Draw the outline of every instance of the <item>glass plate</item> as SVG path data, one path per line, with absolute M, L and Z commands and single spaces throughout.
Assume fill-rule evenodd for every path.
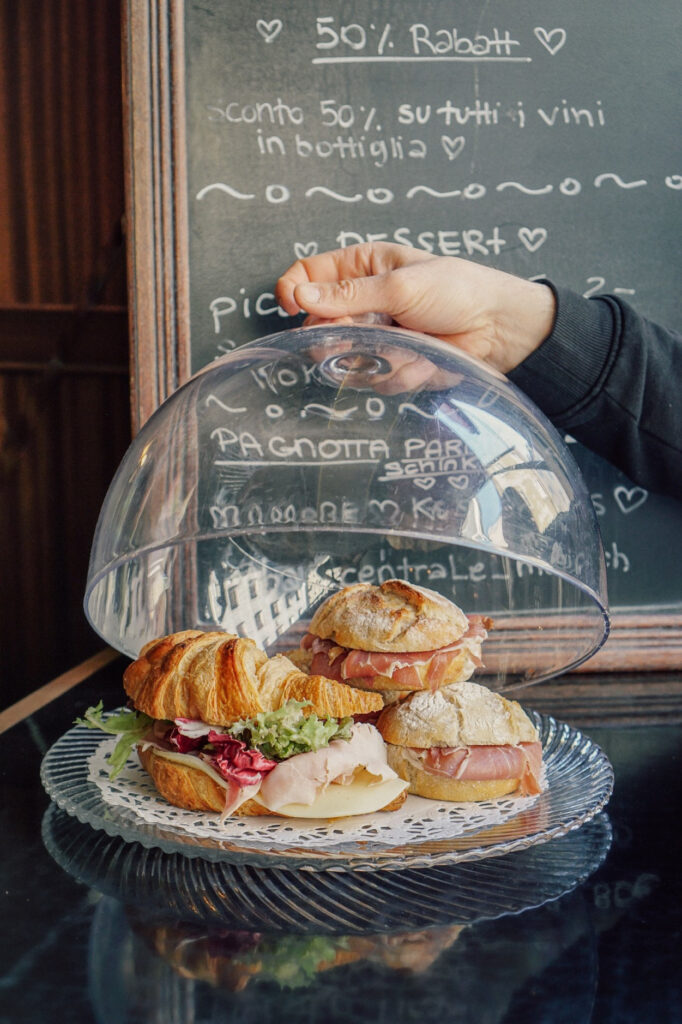
M 43 816 L 42 839 L 52 858 L 73 878 L 136 909 L 150 921 L 183 921 L 221 928 L 290 933 L 373 934 L 489 920 L 538 908 L 565 895 L 598 869 L 610 848 L 612 833 L 607 814 L 599 814 L 584 826 L 552 841 L 497 857 L 459 864 L 414 868 L 392 873 L 314 872 L 211 861 L 141 846 L 94 830 L 51 804 Z
M 103 740 L 100 733 L 78 726 L 70 730 L 47 752 L 41 767 L 41 779 L 45 789 L 58 806 L 81 821 L 112 836 L 172 853 L 264 867 L 283 867 L 313 870 L 368 871 L 380 869 L 401 869 L 462 862 L 503 855 L 560 837 L 592 819 L 606 804 L 613 789 L 613 769 L 601 748 L 573 727 L 532 711 L 528 712 L 539 730 L 548 786 L 531 808 L 495 827 L 451 838 L 393 846 L 369 841 L 332 845 L 326 849 L 308 849 L 296 846 L 294 838 L 290 847 L 208 839 L 181 830 L 148 824 L 129 808 L 104 803 L 99 788 L 88 778 L 88 760 Z

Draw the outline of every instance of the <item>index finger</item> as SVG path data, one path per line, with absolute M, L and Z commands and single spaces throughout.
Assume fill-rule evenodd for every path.
M 373 276 L 434 257 L 427 252 L 396 243 L 363 243 L 329 251 L 296 261 L 280 276 L 275 287 L 275 294 L 280 306 L 292 316 L 300 311 L 294 297 L 294 290 L 298 285 L 310 282 L 334 283 L 345 279 Z

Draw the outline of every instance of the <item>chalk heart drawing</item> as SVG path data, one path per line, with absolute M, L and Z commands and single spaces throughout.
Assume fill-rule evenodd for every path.
M 318 250 L 318 245 L 314 240 L 306 243 L 302 243 L 298 242 L 294 243 L 294 250 L 296 257 L 300 260 L 317 254 Z
M 414 485 L 425 491 L 429 490 L 434 486 L 435 482 L 435 477 L 431 476 L 427 477 L 423 477 L 415 478 L 413 480 Z
M 455 476 L 448 476 L 447 480 L 449 485 L 455 489 L 462 490 L 467 487 L 469 482 L 467 474 L 460 474 Z
M 547 238 L 547 231 L 543 228 L 535 228 L 521 227 L 518 231 L 518 237 L 529 252 L 534 252 L 540 248 Z
M 620 509 L 625 514 L 629 514 L 642 505 L 647 499 L 648 495 L 648 491 L 640 487 L 627 488 L 621 485 L 614 489 L 614 498 Z
M 450 137 L 443 135 L 441 138 L 441 144 L 449 160 L 454 160 L 463 150 L 465 144 L 465 140 L 464 136 Z
M 257 30 L 266 43 L 272 43 L 277 37 L 282 30 L 283 24 L 280 19 L 274 19 L 271 21 L 266 21 L 262 19 L 258 19 L 256 24 Z
M 394 501 L 388 499 L 384 501 L 378 500 L 370 500 L 370 507 L 376 509 L 381 517 L 387 522 L 391 524 L 399 519 L 400 512 Z
M 550 30 L 540 27 L 534 27 L 534 34 L 539 41 L 548 51 L 553 56 L 563 47 L 566 41 L 566 31 L 562 28 L 557 28 Z

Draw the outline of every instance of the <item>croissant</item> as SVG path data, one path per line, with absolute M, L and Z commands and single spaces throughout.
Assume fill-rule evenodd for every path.
M 225 726 L 263 711 L 275 710 L 291 699 L 311 701 L 308 711 L 335 718 L 367 714 L 382 709 L 383 700 L 380 694 L 360 690 L 322 676 L 310 676 L 300 670 L 282 654 L 270 659 L 251 639 L 237 637 L 228 633 L 188 630 L 161 638 L 145 645 L 136 661 L 126 669 L 123 679 L 124 688 L 137 709 L 156 719 L 174 719 L 178 717 L 200 720 L 208 724 Z

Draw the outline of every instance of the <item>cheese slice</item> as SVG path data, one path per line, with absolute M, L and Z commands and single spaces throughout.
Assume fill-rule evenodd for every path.
M 186 767 L 202 771 L 218 784 L 227 790 L 228 784 L 224 778 L 210 765 L 195 754 L 191 753 L 182 753 L 175 751 L 170 751 L 148 742 L 141 745 L 144 748 L 152 747 L 156 755 L 170 761 L 178 763 Z
M 263 797 L 262 792 L 256 795 L 255 800 L 266 808 L 274 810 L 281 816 L 296 818 L 325 818 L 330 819 L 376 812 L 400 796 L 410 784 L 397 777 L 383 782 L 370 782 L 364 772 L 364 777 L 356 778 L 348 784 L 331 783 L 320 793 L 312 804 L 290 803 L 276 808 L 269 808 Z

